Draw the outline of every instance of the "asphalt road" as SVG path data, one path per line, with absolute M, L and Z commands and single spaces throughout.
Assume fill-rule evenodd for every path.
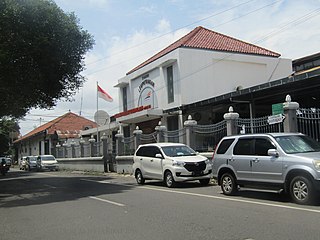
M 320 206 L 302 206 L 291 203 L 286 197 L 274 192 L 260 192 L 249 190 L 242 190 L 238 196 L 228 197 L 222 195 L 219 187 L 212 184 L 203 188 L 196 182 L 181 184 L 173 189 L 168 189 L 161 183 L 154 181 L 147 181 L 145 185 L 139 187 L 132 176 L 125 176 L 114 174 L 103 176 L 86 175 L 77 173 L 59 172 L 25 172 L 13 169 L 8 175 L 0 178 L 0 239 L 10 240 L 63 239 L 91 240 L 96 239 L 119 240 L 126 239 L 171 240 L 226 239 L 230 240 L 299 239 L 319 239 L 320 231 L 319 225 Z

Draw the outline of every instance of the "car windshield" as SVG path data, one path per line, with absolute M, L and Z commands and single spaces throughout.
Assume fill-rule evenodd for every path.
M 196 152 L 192 149 L 190 147 L 183 145 L 185 146 L 176 145 L 178 146 L 170 146 L 162 147 L 162 149 L 166 156 L 172 157 L 189 156 L 196 155 Z
M 41 158 L 43 161 L 47 161 L 54 160 L 56 159 L 52 156 L 44 156 Z
M 301 153 L 312 152 L 319 152 L 320 150 L 320 144 L 314 140 L 307 136 L 303 135 L 293 135 L 289 136 L 280 136 L 275 138 L 276 140 L 285 152 L 289 154 Z
M 34 160 L 35 162 L 37 158 L 35 157 L 29 157 L 29 160 L 33 162 Z

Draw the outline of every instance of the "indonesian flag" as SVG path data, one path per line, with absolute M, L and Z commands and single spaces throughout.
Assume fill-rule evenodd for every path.
M 98 85 L 97 84 L 98 97 L 99 97 L 105 100 L 105 101 L 112 102 L 113 100 L 113 98 Z

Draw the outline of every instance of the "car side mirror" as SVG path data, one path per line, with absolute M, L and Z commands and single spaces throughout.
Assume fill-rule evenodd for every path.
M 268 151 L 268 155 L 271 156 L 275 157 L 279 157 L 279 152 L 275 149 L 269 149 Z
M 161 154 L 159 153 L 154 156 L 157 158 L 163 159 L 161 158 L 163 158 Z

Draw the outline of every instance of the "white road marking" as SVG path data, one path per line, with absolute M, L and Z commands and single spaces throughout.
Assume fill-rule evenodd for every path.
M 61 177 L 58 175 L 51 174 L 45 173 L 38 173 L 38 174 L 47 176 L 56 177 Z
M 287 209 L 298 210 L 303 211 L 316 213 L 320 213 L 320 210 L 297 207 L 289 206 L 278 204 L 267 203 L 255 201 L 240 199 L 239 199 L 224 197 L 209 195 L 193 193 L 179 191 L 173 190 L 156 188 L 152 187 L 141 186 L 138 188 L 140 188 L 157 191 L 167 192 L 181 194 L 195 196 L 208 198 L 215 199 L 230 201 L 246 203 L 254 204 L 259 205 L 274 207 Z
M 141 186 L 137 186 L 137 188 L 145 189 L 149 190 L 165 192 L 179 194 L 208 198 L 222 200 L 237 202 L 246 203 L 265 206 L 280 208 L 287 209 L 302 211 L 316 213 L 320 213 L 320 210 L 300 207 L 289 206 L 285 205 L 268 203 L 264 202 L 255 201 L 242 199 L 238 199 L 230 197 L 225 197 L 210 195 L 203 194 L 193 193 L 162 188 L 155 187 Z M 81 179 L 81 180 L 99 183 L 109 184 L 127 186 L 131 186 L 132 188 L 132 185 L 119 183 L 111 182 L 106 180 L 100 181 L 89 180 L 85 179 Z
M 45 184 L 42 185 L 50 188 L 54 189 L 58 188 L 56 187 L 51 185 Z
M 100 201 L 109 203 L 117 206 L 124 207 L 125 205 L 121 203 L 116 202 L 104 199 L 92 196 L 89 196 L 89 198 Z

